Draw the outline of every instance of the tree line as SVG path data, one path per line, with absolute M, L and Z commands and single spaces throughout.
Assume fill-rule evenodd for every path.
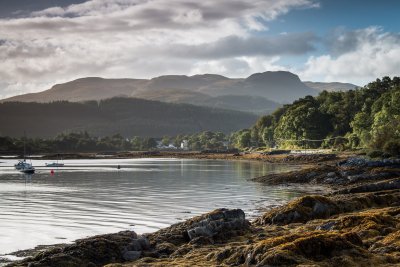
M 238 131 L 232 134 L 233 143 L 240 148 L 252 147 L 307 148 L 329 148 L 346 149 L 367 148 L 381 151 L 397 156 L 400 152 L 400 77 L 383 77 L 360 88 L 348 91 L 331 92 L 323 91 L 317 97 L 307 96 L 278 109 L 270 115 L 262 116 L 251 128 Z
M 0 136 L 0 152 L 7 153 L 15 153 L 19 154 L 24 151 L 24 142 L 28 154 L 37 153 L 56 153 L 79 152 L 93 152 L 116 151 L 144 151 L 160 149 L 179 149 L 184 140 L 188 143 L 187 148 L 191 150 L 222 150 L 227 149 L 227 144 L 230 137 L 221 132 L 214 132 L 206 131 L 195 134 L 187 135 L 165 136 L 161 139 L 148 137 L 147 138 L 136 136 L 132 138 L 126 138 L 119 134 L 102 137 L 97 137 L 89 135 L 86 131 L 74 133 L 63 133 L 58 135 L 54 138 L 42 139 L 44 138 L 27 138 L 23 137 L 15 138 L 4 136 Z

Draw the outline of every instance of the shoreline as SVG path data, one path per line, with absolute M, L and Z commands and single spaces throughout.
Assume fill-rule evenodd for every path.
M 343 155 L 334 159 L 318 161 L 315 156 L 311 161 L 300 157 L 288 160 L 283 157 L 274 158 L 282 163 L 302 162 L 307 165 L 304 169 L 281 174 L 272 174 L 251 179 L 252 181 L 270 184 L 322 185 L 332 189 L 331 192 L 315 195 L 307 195 L 294 200 L 280 207 L 271 209 L 250 223 L 238 211 L 220 210 L 205 214 L 140 237 L 129 231 L 81 239 L 70 245 L 65 245 L 42 252 L 33 258 L 28 258 L 20 262 L 13 262 L 8 266 L 26 266 L 29 262 L 41 267 L 43 262 L 56 264 L 51 266 L 72 266 L 59 264 L 60 251 L 65 256 L 65 250 L 78 251 L 90 251 L 92 242 L 105 242 L 105 250 L 109 246 L 108 241 L 114 242 L 113 253 L 120 252 L 118 257 L 103 259 L 105 255 L 98 258 L 83 259 L 69 258 L 68 262 L 75 260 L 88 260 L 96 266 L 107 264 L 111 266 L 187 266 L 242 265 L 255 266 L 261 263 L 276 265 L 294 266 L 298 264 L 323 264 L 320 266 L 343 266 L 329 260 L 332 255 L 326 255 L 308 243 L 302 244 L 307 240 L 320 243 L 335 251 L 333 256 L 346 259 L 344 266 L 358 266 L 357 261 L 384 264 L 400 263 L 400 254 L 388 252 L 384 255 L 376 255 L 370 252 L 372 248 L 378 251 L 385 243 L 385 238 L 393 238 L 400 244 L 400 208 L 396 208 L 400 201 L 400 161 L 391 162 L 385 161 L 343 161 Z M 256 160 L 269 162 L 270 158 L 258 157 Z M 210 227 L 217 222 L 221 224 L 218 230 Z M 132 243 L 141 242 L 143 246 L 132 247 Z M 303 246 L 307 246 L 311 252 L 304 253 Z M 184 233 L 196 233 L 189 239 Z M 378 226 L 370 228 L 371 221 Z M 363 233 L 358 235 L 354 228 Z M 354 256 L 350 251 L 358 251 Z M 398 226 L 392 222 L 398 220 Z M 379 228 L 386 229 L 383 233 Z M 240 254 L 244 250 L 246 255 Z M 290 249 L 281 249 L 282 246 Z
M 67 159 L 126 159 L 149 158 L 170 158 L 193 159 L 203 159 L 238 160 L 248 160 L 261 161 L 271 163 L 307 163 L 314 164 L 348 157 L 355 154 L 353 153 L 328 153 L 324 154 L 320 153 L 298 154 L 274 154 L 270 155 L 258 152 L 242 152 L 238 153 L 234 152 L 212 152 L 190 151 L 134 151 L 130 152 L 120 152 L 98 153 L 49 153 L 37 155 L 32 155 L 26 159 L 52 160 Z M 0 159 L 16 159 L 23 157 L 20 155 L 11 155 L 7 153 L 3 155 L 0 155 Z

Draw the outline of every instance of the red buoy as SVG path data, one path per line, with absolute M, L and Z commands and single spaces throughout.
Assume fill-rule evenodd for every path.
M 52 176 L 53 174 L 54 176 L 54 172 L 55 173 L 53 169 L 52 168 L 50 172 Z

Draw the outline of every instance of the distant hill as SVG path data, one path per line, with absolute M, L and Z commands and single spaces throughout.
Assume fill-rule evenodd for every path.
M 223 102 L 223 96 L 229 95 L 261 97 L 265 98 L 265 104 L 272 104 L 269 106 L 265 106 L 265 109 L 272 109 L 279 103 L 289 103 L 297 99 L 306 95 L 316 95 L 318 92 L 302 83 L 298 76 L 292 73 L 283 71 L 267 72 L 254 74 L 245 79 L 232 79 L 220 75 L 210 74 L 188 76 L 182 75 L 167 75 L 149 79 L 107 79 L 92 77 L 84 78 L 61 84 L 57 84 L 50 89 L 42 92 L 15 96 L 1 101 L 10 101 L 33 102 L 47 102 L 63 100 L 77 102 L 89 100 L 98 100 L 121 96 L 132 97 L 178 103 L 190 103 L 198 105 L 205 105 L 210 106 L 215 102 L 211 97 L 219 97 L 218 101 Z M 249 111 L 253 109 L 252 102 L 244 99 L 240 109 Z M 226 101 L 230 102 L 231 97 Z
M 249 112 L 261 115 L 270 113 L 280 106 L 280 104 L 260 96 L 232 95 L 225 95 L 213 97 L 203 93 L 195 92 L 182 89 L 153 89 L 136 93 L 135 97 L 144 99 L 175 103 L 186 103 L 199 106 L 205 106 Z
M 322 91 L 330 91 L 328 92 L 335 91 L 345 91 L 352 90 L 358 87 L 360 86 L 358 86 L 350 83 L 330 82 L 313 82 L 307 81 L 303 83 L 309 87 L 321 92 Z
M 254 74 L 245 79 L 236 79 L 229 82 L 224 81 L 218 82 L 216 88 L 215 86 L 204 88 L 200 88 L 199 91 L 215 96 L 226 95 L 236 95 L 259 96 L 281 103 L 288 103 L 307 95 L 316 95 L 318 92 L 302 83 L 298 76 L 289 72 L 283 71 L 269 72 L 267 72 Z
M 60 132 L 69 132 L 86 131 L 95 136 L 101 136 L 119 133 L 126 137 L 138 136 L 159 137 L 166 135 L 173 135 L 198 132 L 207 130 L 214 131 L 221 131 L 227 133 L 251 126 L 257 120 L 257 116 L 247 113 L 216 108 L 202 107 L 185 104 L 176 104 L 132 98 L 113 98 L 105 100 L 80 103 L 66 102 L 38 103 L 6 102 L 0 104 L 0 135 L 15 136 L 21 136 L 25 130 L 30 137 L 53 137 Z

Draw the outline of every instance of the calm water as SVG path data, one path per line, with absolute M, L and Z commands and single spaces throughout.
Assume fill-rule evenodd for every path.
M 30 177 L 17 172 L 12 167 L 16 160 L 0 159 L 0 255 L 23 249 L 32 248 L 37 245 L 61 243 L 92 235 L 115 232 L 122 230 L 133 230 L 139 233 L 151 232 L 187 218 L 221 207 L 234 208 L 242 208 L 250 218 L 256 215 L 260 208 L 277 205 L 301 194 L 301 190 L 291 187 L 268 187 L 245 180 L 271 172 L 287 171 L 289 167 L 280 165 L 266 164 L 255 162 L 194 160 L 180 159 L 139 159 L 119 160 L 109 159 L 87 160 L 64 160 L 66 167 L 55 169 L 55 174 L 51 175 L 50 168 L 40 167 L 45 165 L 43 160 L 32 160 L 33 165 L 37 168 L 37 173 Z M 118 163 L 123 168 L 117 169 Z

